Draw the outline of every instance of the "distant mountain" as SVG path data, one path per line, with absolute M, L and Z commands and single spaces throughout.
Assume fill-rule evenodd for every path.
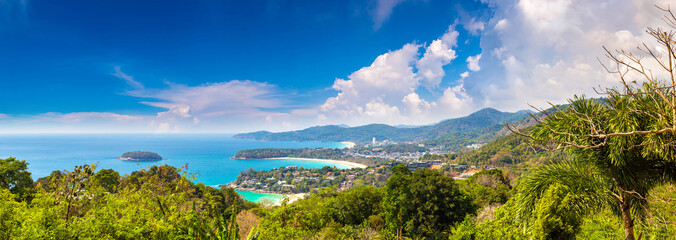
M 529 116 L 525 111 L 514 112 L 516 113 L 503 112 L 490 108 L 485 108 L 467 116 L 443 121 L 434 125 L 411 127 L 396 127 L 383 124 L 373 124 L 355 127 L 345 127 L 336 125 L 318 126 L 296 131 L 274 133 L 266 131 L 262 131 L 238 134 L 233 137 L 240 138 L 263 140 L 288 141 L 351 141 L 359 143 L 370 143 L 375 136 L 377 141 L 388 140 L 397 142 L 416 141 L 421 141 L 438 138 L 450 134 L 476 135 L 479 131 L 482 135 L 497 132 L 503 129 L 501 123 L 508 123 L 522 121 Z

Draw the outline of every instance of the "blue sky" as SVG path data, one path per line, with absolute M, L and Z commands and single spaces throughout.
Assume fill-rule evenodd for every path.
M 608 4 L 561 0 L 543 2 L 530 0 L 510 1 L 382 0 L 358 1 L 76 1 L 2 0 L 0 6 L 0 133 L 49 132 L 238 132 L 258 130 L 282 131 L 327 124 L 358 125 L 372 123 L 403 124 L 426 124 L 467 114 L 487 106 L 506 111 L 525 109 L 528 103 L 560 102 L 576 93 L 588 93 L 592 86 L 613 80 L 599 73 L 596 61 L 601 45 L 620 46 L 644 38 L 642 29 L 657 23 L 651 4 L 629 3 L 627 9 L 611 9 L 634 17 L 628 20 L 604 14 L 590 15 L 581 12 L 609 11 Z M 603 37 L 585 38 L 595 34 Z

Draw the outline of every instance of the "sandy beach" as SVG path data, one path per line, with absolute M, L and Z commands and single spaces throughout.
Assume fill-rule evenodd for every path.
M 347 166 L 351 168 L 366 168 L 367 166 L 363 164 L 362 164 L 346 161 L 337 160 L 321 159 L 305 158 L 287 157 L 283 157 L 279 158 L 267 158 L 265 159 L 276 160 L 293 160 L 312 161 L 316 161 L 323 162 L 334 163 Z
M 356 145 L 357 144 L 353 142 L 349 142 L 345 141 L 347 142 L 341 142 L 341 143 L 346 145 L 346 147 L 344 147 L 350 149 L 355 147 Z
M 300 199 L 304 198 L 307 194 L 308 193 L 298 193 L 296 194 L 287 194 L 288 199 L 288 203 L 292 203 Z

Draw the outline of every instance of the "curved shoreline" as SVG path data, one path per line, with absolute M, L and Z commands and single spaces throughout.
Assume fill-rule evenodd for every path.
M 308 158 L 288 157 L 281 157 L 277 158 L 264 158 L 260 160 L 291 160 L 310 161 L 323 162 L 334 163 L 342 165 L 347 166 L 350 168 L 367 168 L 367 165 L 362 164 L 353 162 L 339 160 L 321 159 Z
M 340 142 L 340 143 L 345 145 L 346 146 L 342 148 L 344 148 L 351 149 L 355 147 L 356 145 L 356 143 L 347 141 L 343 141 L 345 142 Z

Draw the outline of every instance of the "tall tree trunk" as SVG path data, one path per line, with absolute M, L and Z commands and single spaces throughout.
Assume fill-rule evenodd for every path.
M 621 206 L 625 235 L 625 240 L 634 240 L 634 224 L 632 216 L 631 217 L 631 212 L 630 207 L 628 203 L 627 204 L 628 200 L 626 197 L 621 201 L 620 207 Z

